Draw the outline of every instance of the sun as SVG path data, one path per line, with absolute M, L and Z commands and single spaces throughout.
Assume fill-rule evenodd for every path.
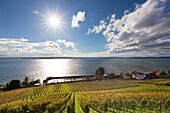
M 61 33 L 61 32 L 63 33 L 64 32 L 63 28 L 65 27 L 66 23 L 64 18 L 65 14 L 65 13 L 60 12 L 57 10 L 47 10 L 47 12 L 43 14 L 41 14 L 43 20 L 42 24 L 46 29 L 45 33 L 46 32 L 50 32 L 49 31 L 56 33 L 55 34 L 57 33 Z
M 56 28 L 56 27 L 60 27 L 61 25 L 61 21 L 59 17 L 55 16 L 52 16 L 48 18 L 48 22 L 50 26 Z

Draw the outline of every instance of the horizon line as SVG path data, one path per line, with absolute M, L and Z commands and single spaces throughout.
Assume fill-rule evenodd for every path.
M 79 59 L 94 58 L 100 58 L 98 59 L 103 58 L 101 59 L 106 58 L 106 59 L 119 58 L 125 59 L 132 58 L 170 58 L 170 56 L 149 56 L 151 57 L 146 56 L 142 56 L 136 57 L 138 56 L 130 57 L 122 57 L 124 56 L 118 57 L 113 57 L 115 56 L 111 57 L 0 57 L 0 59 Z

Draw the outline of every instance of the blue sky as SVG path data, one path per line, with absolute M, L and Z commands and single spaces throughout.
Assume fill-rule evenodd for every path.
M 31 57 L 42 56 L 60 57 L 66 56 L 89 57 L 126 56 L 170 56 L 170 0 L 97 0 L 28 0 L 0 0 L 0 57 L 16 57 L 33 56 Z

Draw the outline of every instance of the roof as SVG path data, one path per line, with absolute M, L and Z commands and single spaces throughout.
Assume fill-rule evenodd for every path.
M 144 75 L 144 74 L 140 72 L 135 71 L 131 73 L 134 75 Z

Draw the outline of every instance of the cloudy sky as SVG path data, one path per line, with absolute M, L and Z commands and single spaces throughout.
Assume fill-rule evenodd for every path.
M 61 57 L 110 57 L 114 57 L 158 56 L 170 56 L 170 0 L 0 0 L 0 57 L 36 57 L 40 56 Z

